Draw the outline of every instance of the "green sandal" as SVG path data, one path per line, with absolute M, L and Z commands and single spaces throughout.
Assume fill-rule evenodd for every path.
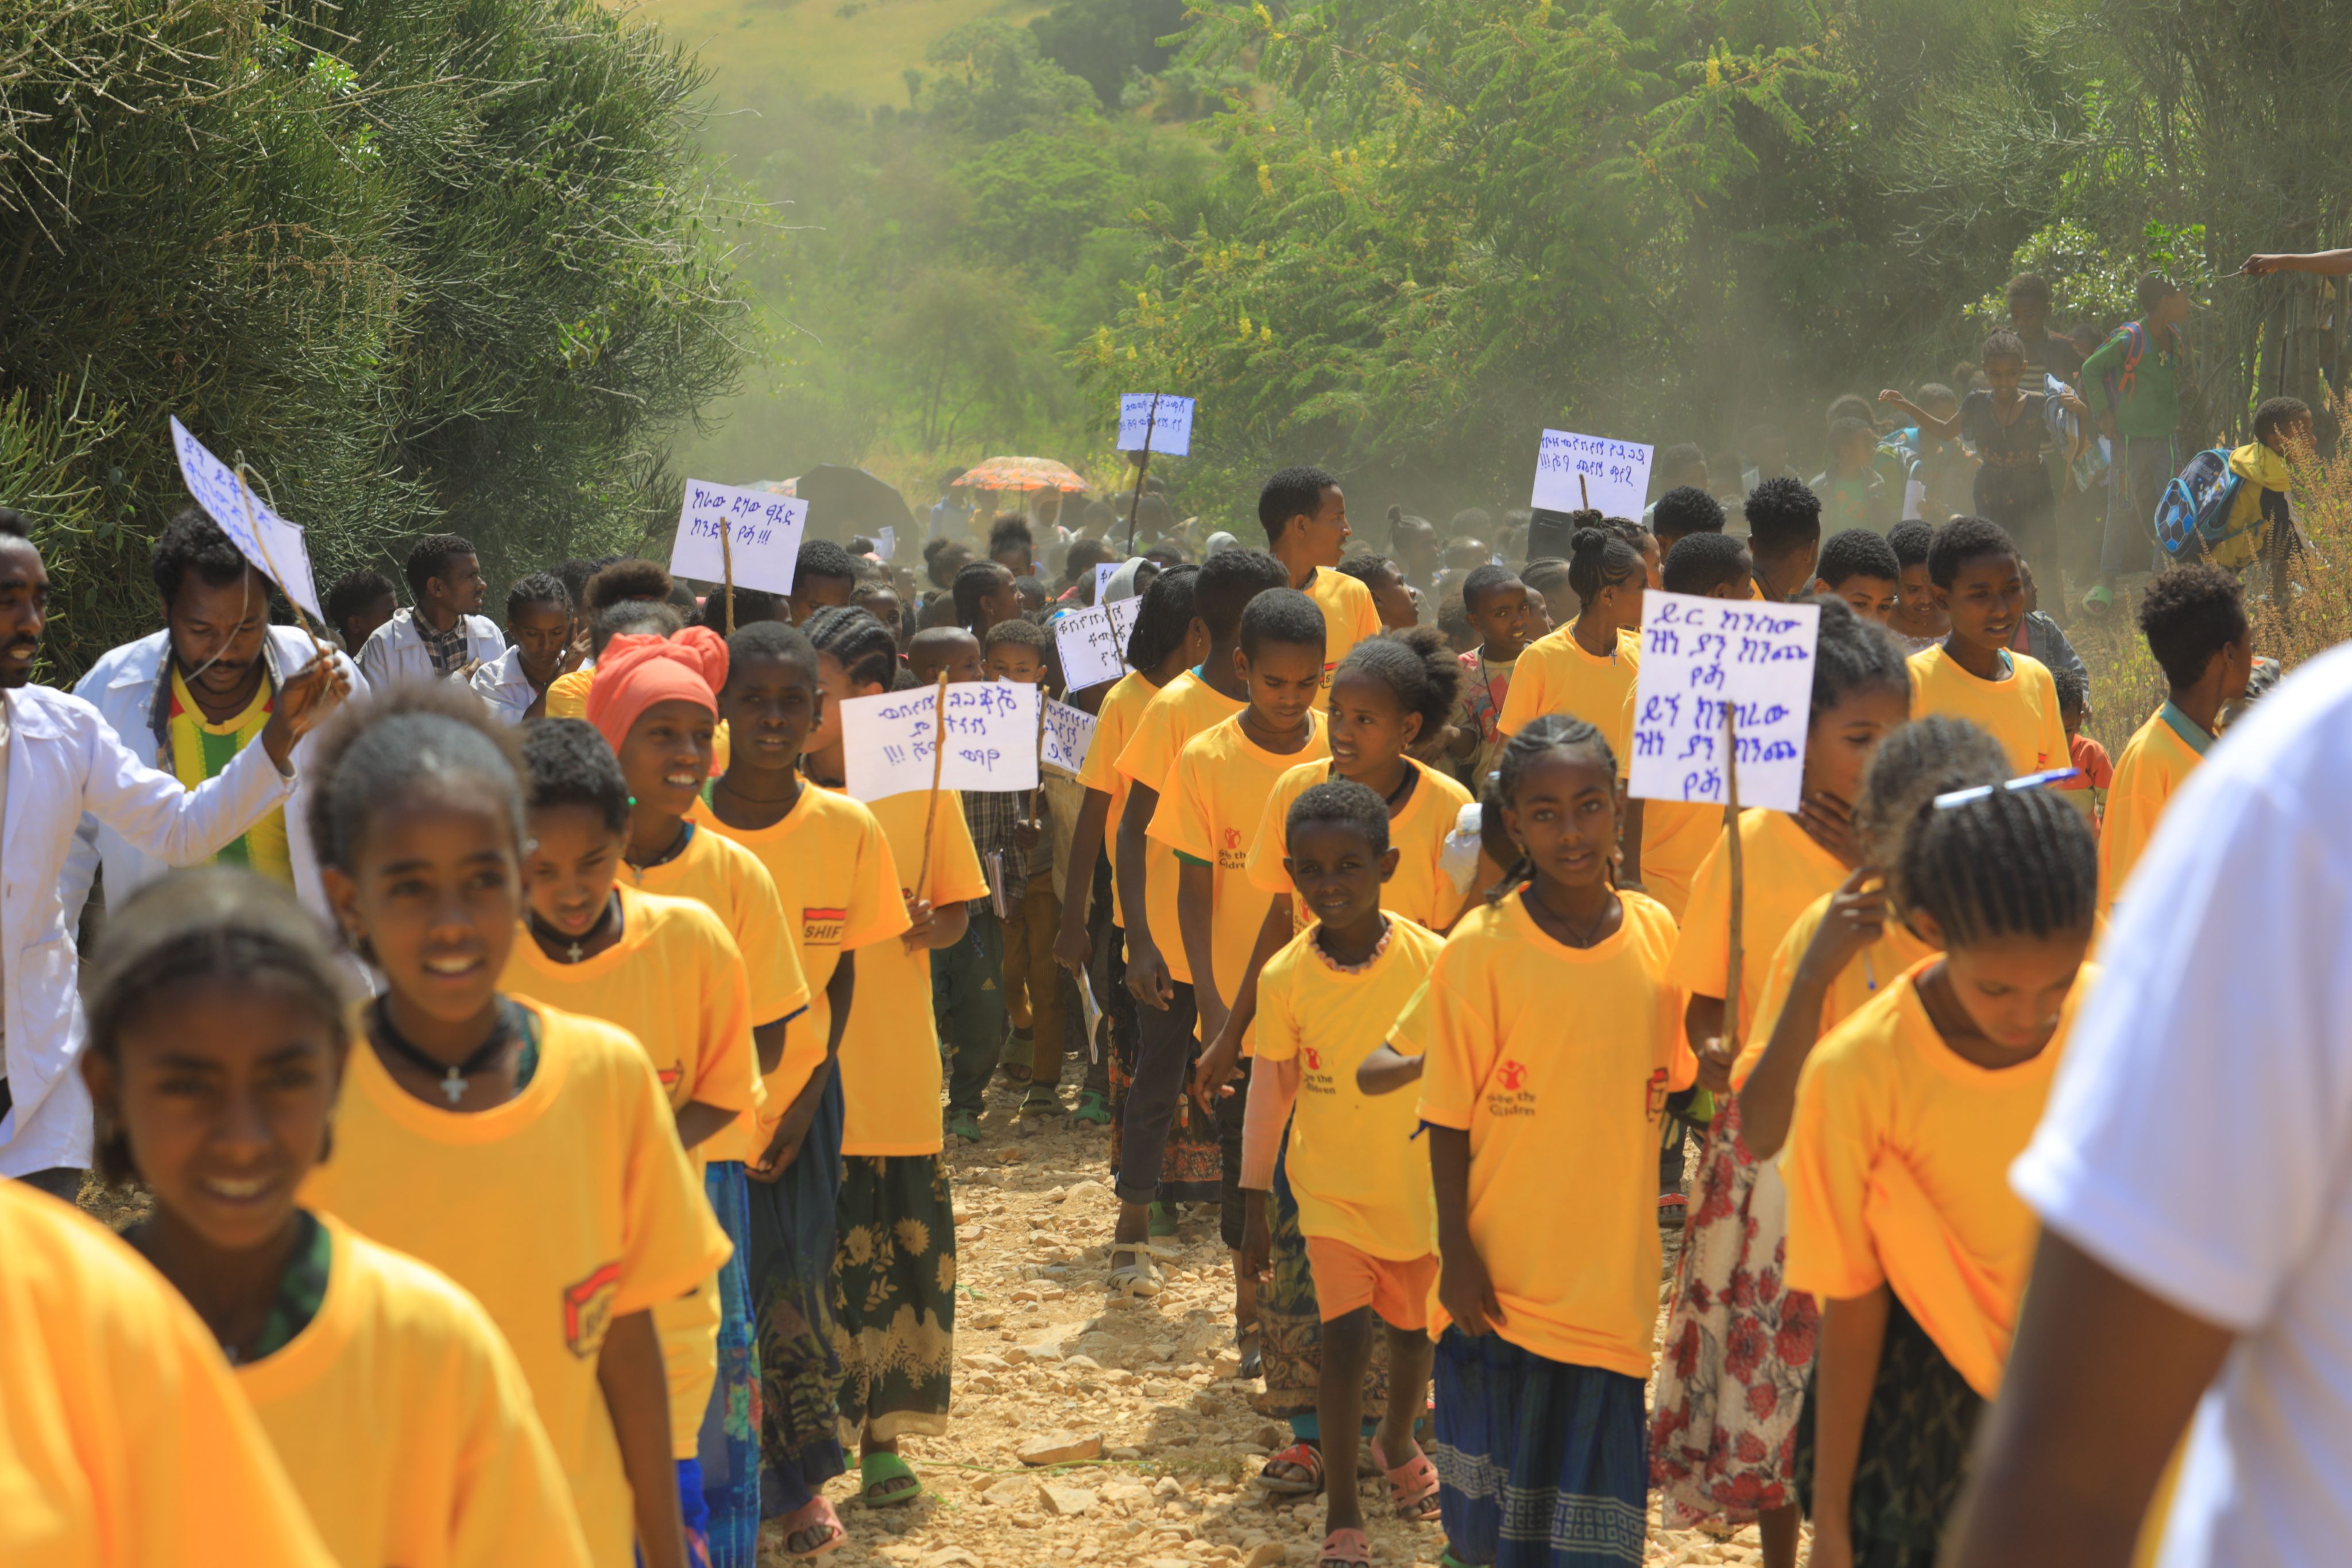
M 1091 1124 L 1107 1125 L 1113 1119 L 1104 1095 L 1096 1091 L 1081 1091 L 1076 1109 L 1071 1113 L 1074 1121 Z
M 895 1453 L 876 1452 L 863 1456 L 860 1460 L 861 1497 L 868 1508 L 900 1506 L 922 1494 L 922 1484 L 909 1467 Z
M 1066 1113 L 1055 1089 L 1051 1086 L 1033 1083 L 1023 1100 L 1021 1109 L 1024 1115 L 1060 1115 Z
M 1179 1225 L 1177 1209 L 1173 1204 L 1156 1201 L 1150 1206 L 1148 1213 L 1148 1235 L 1151 1237 L 1171 1237 L 1178 1234 Z

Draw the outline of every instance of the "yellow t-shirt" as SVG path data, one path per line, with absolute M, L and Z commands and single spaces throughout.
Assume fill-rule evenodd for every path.
M 1112 864 L 1112 912 L 1114 924 L 1124 928 L 1116 879 L 1118 829 L 1131 784 L 1117 765 L 1144 711 L 1161 690 L 1140 673 L 1131 671 L 1121 676 L 1102 700 L 1097 715 L 1094 738 L 1077 777 L 1084 788 L 1105 794 L 1108 800 L 1103 847 Z
M 2125 747 L 2115 766 L 2098 843 L 2100 913 L 2110 913 L 2135 864 L 2145 852 L 2169 800 L 2198 765 L 2213 738 L 2168 701 L 2140 727 Z
M 571 1490 L 593 1562 L 599 1568 L 630 1568 L 634 1552 L 633 1500 L 597 1376 L 597 1357 L 610 1320 L 677 1298 L 709 1281 L 731 1252 L 675 1135 L 674 1122 L 646 1051 L 620 1029 L 529 1002 L 541 1021 L 540 1066 L 519 1096 L 488 1112 L 460 1113 L 424 1103 L 399 1087 L 367 1045 L 352 1050 L 336 1124 L 336 1150 L 306 1183 L 302 1200 L 383 1245 L 411 1254 L 446 1274 L 485 1307 L 515 1354 Z
M 1721 835 L 1723 809 L 1716 805 L 1647 798 L 1643 800 L 1640 866 L 1642 888 L 1666 906 L 1679 923 L 1685 918 L 1696 871 Z M 1630 780 L 1633 750 L 1632 737 L 1638 689 L 1629 685 L 1611 743 L 1616 756 L 1621 780 Z
M 1436 1251 L 1435 1209 L 1426 1151 L 1414 1140 L 1419 1123 L 1412 1095 L 1365 1096 L 1356 1086 L 1357 1066 L 1384 1041 L 1435 963 L 1444 940 L 1408 919 L 1391 919 L 1385 948 L 1361 972 L 1342 973 L 1314 947 L 1314 927 L 1302 933 L 1268 961 L 1260 977 L 1255 1052 L 1261 1061 L 1299 1061 L 1300 1091 L 1288 1134 L 1286 1170 L 1298 1207 L 1301 1233 L 1339 1239 L 1376 1258 L 1409 1261 Z
M 723 824 L 703 801 L 689 815 L 711 831 L 740 845 L 757 857 L 775 883 L 788 925 L 797 932 L 796 953 L 810 992 L 807 1009 L 791 1020 L 779 1069 L 765 1081 L 765 1098 L 753 1118 L 749 1139 L 753 1155 L 763 1153 L 782 1119 L 824 1059 L 833 1020 L 827 991 L 843 953 L 862 949 L 907 931 L 909 923 L 890 845 L 872 810 L 845 795 L 806 785 L 788 815 L 763 830 L 737 830 Z M 853 1012 L 862 998 L 853 995 Z
M 1969 720 L 1990 733 L 2002 746 L 2016 775 L 2066 767 L 2071 754 L 2061 716 L 2054 684 L 2046 666 L 2027 654 L 2002 651 L 2011 664 L 2011 674 L 2000 681 L 1983 681 L 1961 668 L 1939 643 L 1908 657 L 1913 689 L 1909 714 L 1914 720 L 1936 713 Z
M 812 994 L 773 881 L 761 861 L 740 844 L 697 823 L 684 850 L 672 860 L 642 871 L 623 862 L 618 877 L 620 884 L 650 893 L 702 903 L 716 915 L 736 943 L 747 973 L 753 1028 L 795 1018 L 811 1005 Z M 744 1118 L 705 1141 L 700 1151 L 705 1161 L 747 1161 L 752 1157 L 752 1117 Z M 755 1092 L 754 1107 L 763 1105 L 764 1093 Z
M 1586 652 L 1575 640 L 1570 627 L 1562 627 L 1538 639 L 1523 651 L 1513 670 L 1497 725 L 1504 737 L 1514 735 L 1536 718 L 1553 714 L 1569 715 L 1594 725 L 1616 745 L 1612 733 L 1623 721 L 1625 707 L 1638 674 L 1640 640 L 1637 632 L 1621 631 L 1612 655 L 1599 658 Z
M 1116 763 L 1119 773 L 1129 781 L 1165 794 L 1179 755 L 1193 737 L 1242 710 L 1245 704 L 1223 695 L 1192 672 L 1186 671 L 1160 690 L 1146 707 Z M 1181 940 L 1177 910 L 1177 869 L 1172 852 L 1156 849 L 1146 866 L 1146 926 L 1173 980 L 1189 985 L 1192 979 Z
M 214 1341 L 179 1294 L 126 1244 L 75 1208 L 15 1181 L 0 1180 L 0 1563 L 33 1568 L 337 1568 Z
M 1237 994 L 1270 903 L 1268 895 L 1252 886 L 1244 867 L 1277 779 L 1297 764 L 1328 757 L 1326 727 L 1310 709 L 1307 736 L 1299 750 L 1277 756 L 1250 740 L 1238 713 L 1193 737 L 1180 755 L 1148 831 L 1179 855 L 1210 865 L 1212 875 L 1212 959 L 1220 997 L 1229 1008 Z M 1155 923 L 1154 938 L 1164 942 Z
M 1696 1065 L 1682 1037 L 1683 992 L 1666 975 L 1675 924 L 1661 905 L 1639 893 L 1621 894 L 1623 917 L 1619 931 L 1589 949 L 1572 949 L 1543 933 L 1525 908 L 1524 888 L 1465 915 L 1390 1037 L 1399 1051 L 1425 1057 L 1419 1119 L 1469 1134 L 1468 1227 L 1507 1321 L 1496 1330 L 1507 1342 L 1550 1360 L 1645 1377 L 1650 1374 L 1661 1260 L 1656 1213 L 1659 1121 L 1667 1093 L 1694 1081 Z M 1433 1335 L 1449 1321 L 1433 1303 Z
M 549 685 L 543 711 L 546 717 L 585 719 L 585 702 L 593 681 L 594 667 L 591 665 L 555 677 Z
M 518 1568 L 524 1564 L 583 1565 L 590 1560 L 568 1487 L 513 1353 L 479 1305 L 441 1273 L 355 1234 L 334 1216 L 320 1216 L 332 1247 L 325 1293 L 313 1320 L 280 1351 L 238 1369 L 236 1376 L 336 1560 L 344 1564 L 400 1564 L 406 1568 Z
M 1439 862 L 1444 841 L 1472 794 L 1454 779 L 1407 759 L 1420 776 L 1412 795 L 1390 823 L 1390 844 L 1401 852 L 1396 873 L 1383 886 L 1380 906 L 1433 931 L 1444 930 L 1474 894 L 1459 891 Z M 1286 852 L 1286 817 L 1291 805 L 1307 789 L 1335 777 L 1327 758 L 1292 767 L 1279 776 L 1250 841 L 1245 868 L 1251 885 L 1269 894 L 1289 894 L 1294 885 L 1283 867 Z
M 622 886 L 622 937 L 614 946 L 575 965 L 551 961 L 527 932 L 518 936 L 499 985 L 507 994 L 616 1026 L 646 1048 L 673 1113 L 691 1101 L 750 1114 L 760 1085 L 744 965 L 734 941 L 715 914 L 699 900 L 650 894 Z M 701 1416 L 716 1378 L 722 1303 L 713 1282 L 706 1281 L 681 1296 L 654 1306 L 671 1395 L 671 1437 L 677 1458 L 694 1458 Z M 730 1126 L 686 1153 L 698 1180 L 715 1145 L 736 1130 Z
M 1937 953 L 1899 920 L 1891 918 L 1883 925 L 1881 937 L 1853 957 L 1826 988 L 1818 1025 L 1816 1041 L 1920 962 Z M 1745 1036 L 1730 1074 L 1734 1090 L 1742 1088 L 1762 1056 L 1782 1012 L 1802 958 L 1829 910 L 1834 892 L 1822 894 L 1799 915 L 1775 950 L 1752 1014 L 1753 1026 Z
M 1738 1026 L 1743 1045 L 1756 1034 L 1757 1009 L 1781 941 L 1808 906 L 1843 883 L 1850 871 L 1806 835 L 1792 815 L 1753 807 L 1740 813 L 1745 910 Z M 1701 864 L 1685 911 L 1671 971 L 1675 983 L 1690 994 L 1726 999 L 1728 991 L 1729 862 L 1719 831 L 1717 843 Z
M 941 1061 L 934 1016 L 930 951 L 911 951 L 895 936 L 865 948 L 857 966 L 856 993 L 838 1064 L 845 1098 L 845 1155 L 895 1156 L 936 1155 L 942 1148 Z M 938 794 L 925 894 L 936 910 L 988 895 L 988 888 L 956 790 L 944 789 Z M 922 858 L 927 791 L 911 791 L 868 803 L 883 831 L 900 883 L 897 891 L 902 913 Z
M 226 770 L 243 748 L 258 741 L 272 711 L 272 695 L 268 680 L 262 682 L 244 711 L 217 725 L 205 718 L 173 661 L 167 723 L 171 770 L 190 791 Z M 284 809 L 273 808 L 213 856 L 212 863 L 244 866 L 290 887 L 293 880 Z
M 1969 1063 L 1948 1047 L 1929 1019 L 1916 987 L 1930 958 L 1903 975 L 1815 1046 L 1801 1074 L 1788 1141 L 1779 1159 L 1788 1193 L 1787 1283 L 1825 1298 L 1856 1298 L 1887 1283 L 1970 1386 L 1989 1399 L 1997 1390 L 2039 1231 L 2032 1213 L 2011 1188 L 2007 1173 L 2038 1124 L 2077 1004 L 2096 977 L 2090 964 L 2081 969 L 2051 1043 L 2032 1060 L 1998 1071 Z
M 1328 687 L 1332 671 L 1356 644 L 1380 634 L 1383 625 L 1370 590 L 1361 582 L 1329 568 L 1317 568 L 1303 591 L 1322 612 L 1326 626 L 1325 684 Z

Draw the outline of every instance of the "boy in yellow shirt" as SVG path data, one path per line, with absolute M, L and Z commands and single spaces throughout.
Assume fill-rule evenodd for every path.
M 1429 1373 L 1428 1301 L 1438 1273 L 1433 1197 L 1414 1142 L 1415 1108 L 1405 1095 L 1370 1096 L 1358 1087 L 1357 1068 L 1381 1044 L 1433 967 L 1444 941 L 1415 922 L 1381 912 L 1381 885 L 1397 869 L 1385 803 L 1366 785 L 1336 779 L 1310 787 L 1291 803 L 1285 821 L 1286 863 L 1300 903 L 1316 922 L 1268 961 L 1259 980 L 1255 1082 L 1246 1110 L 1241 1176 L 1248 1207 L 1240 1269 L 1252 1280 L 1271 1280 L 1268 1208 L 1278 1153 L 1283 1155 L 1319 1311 L 1321 1371 L 1316 1413 L 1326 1448 L 1294 1447 L 1292 1462 L 1346 1478 L 1355 1476 L 1363 1376 L 1371 1356 L 1374 1317 L 1385 1327 L 1388 1372 L 1386 1418 L 1372 1443 L 1373 1464 L 1389 1476 L 1399 1512 L 1418 1521 L 1435 1517 L 1436 1473 L 1412 1437 Z M 1325 1561 L 1363 1562 L 1369 1545 L 1355 1486 L 1328 1485 Z
M 1288 571 L 1288 585 L 1311 598 L 1325 619 L 1325 677 L 1357 643 L 1378 634 L 1383 627 L 1377 605 L 1366 584 L 1337 570 L 1350 534 L 1344 495 L 1335 476 L 1318 466 L 1290 466 L 1276 472 L 1263 486 L 1257 510 L 1267 538 L 1267 549 Z
M 2168 699 L 2135 733 L 2116 762 L 2099 843 L 2100 907 L 2103 915 L 2112 910 L 2172 796 L 2214 743 L 2222 708 L 2244 695 L 2254 667 L 2249 624 L 2236 575 L 2216 566 L 2200 563 L 2166 571 L 2149 581 L 2138 612 L 2138 624 L 2168 683 Z
M 2025 611 L 2026 588 L 2016 548 L 2007 531 L 1985 518 L 1957 517 L 1936 531 L 1926 564 L 1937 608 L 1948 618 L 1950 630 L 1942 642 L 1910 656 L 1913 717 L 1941 712 L 1975 722 L 2002 743 L 2016 775 L 2067 768 L 2071 755 L 2054 684 L 2047 667 L 2031 655 L 2011 651 L 2010 642 Z

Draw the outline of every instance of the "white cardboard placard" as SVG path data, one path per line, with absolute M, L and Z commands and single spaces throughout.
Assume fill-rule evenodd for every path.
M 895 559 L 896 543 L 895 526 L 883 526 L 876 531 L 874 554 L 877 559 L 885 564 L 891 564 Z
M 668 569 L 676 575 L 712 584 L 725 581 L 728 565 L 720 542 L 721 526 L 731 529 L 733 585 L 779 594 L 790 593 L 809 507 L 807 500 L 688 478 Z
M 1038 781 L 1036 757 L 1040 687 L 998 681 L 949 685 L 943 729 L 934 727 L 937 687 L 882 694 L 842 701 L 846 789 L 852 798 L 866 802 L 931 787 L 935 739 L 944 733 L 938 780 L 942 788 L 999 791 L 1034 789 Z
M 1736 765 L 1740 804 L 1793 812 L 1799 809 L 1820 612 L 1818 604 L 1717 599 L 1654 591 L 1644 596 L 1641 661 L 1635 693 L 1630 794 L 1638 798 L 1721 804 L 1726 800 L 1724 708 L 1732 704 L 1738 756 Z
M 1045 764 L 1057 767 L 1074 775 L 1082 769 L 1096 732 L 1097 719 L 1077 707 L 1048 698 L 1045 706 L 1043 759 Z
M 1093 602 L 1098 605 L 1104 602 L 1103 596 L 1110 581 L 1127 563 L 1122 561 L 1107 561 L 1097 564 L 1094 572 L 1094 585 Z
M 1188 455 L 1195 405 L 1192 398 L 1167 394 L 1130 393 L 1120 396 L 1118 449 L 1123 453 L 1148 450 L 1155 456 Z
M 1139 596 L 1065 613 L 1055 621 L 1054 629 L 1067 690 L 1076 691 L 1114 680 L 1128 672 L 1123 654 L 1142 602 Z
M 1530 506 L 1566 513 L 1589 506 L 1607 515 L 1638 518 L 1645 507 L 1654 454 L 1653 446 L 1548 429 L 1542 434 Z
M 249 486 L 240 486 L 236 475 L 172 415 L 169 422 L 181 472 L 191 495 L 206 515 L 226 532 L 249 563 L 272 580 L 313 619 L 323 623 L 326 619 L 319 599 L 302 528 L 278 517 Z

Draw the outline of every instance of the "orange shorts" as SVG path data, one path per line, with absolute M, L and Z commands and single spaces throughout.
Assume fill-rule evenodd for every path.
M 1328 1322 L 1368 1305 L 1389 1325 L 1404 1330 L 1425 1329 L 1428 1323 L 1428 1303 L 1440 1272 L 1440 1258 L 1434 1253 L 1403 1261 L 1376 1258 L 1344 1241 L 1310 1234 L 1303 1239 L 1318 1299 L 1320 1321 Z

